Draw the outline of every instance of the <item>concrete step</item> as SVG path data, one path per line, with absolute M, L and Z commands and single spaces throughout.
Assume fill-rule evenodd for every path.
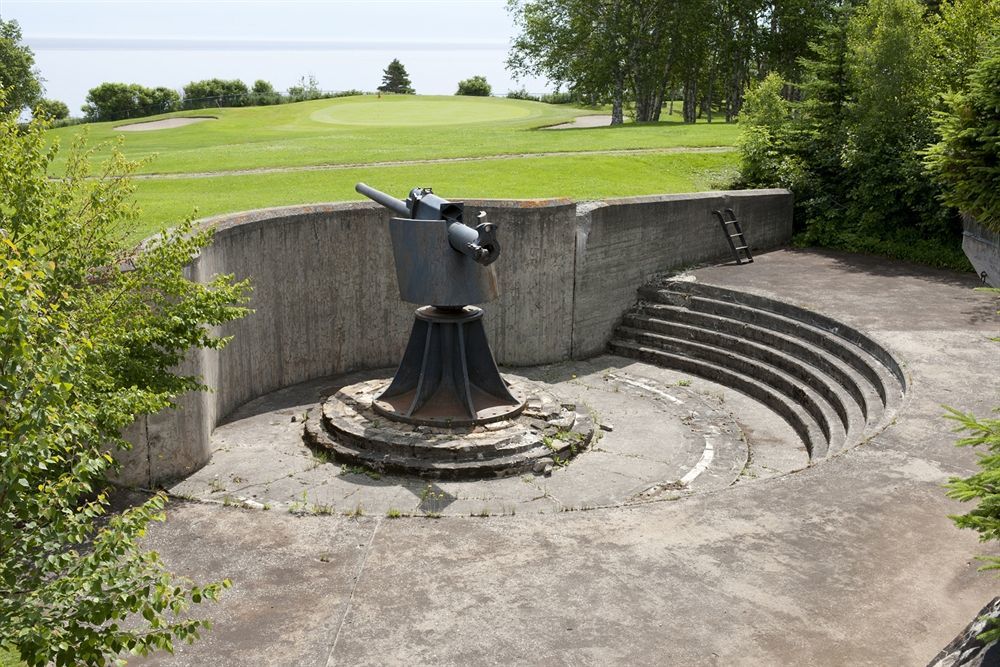
M 540 445 L 505 456 L 482 460 L 430 460 L 407 455 L 406 449 L 402 448 L 393 455 L 379 449 L 363 448 L 356 443 L 338 438 L 329 432 L 319 412 L 314 410 L 308 416 L 304 429 L 304 440 L 308 445 L 328 450 L 337 462 L 344 464 L 361 465 L 383 473 L 413 475 L 433 479 L 456 480 L 516 475 L 531 472 L 536 462 L 543 458 L 550 458 L 556 461 L 566 461 L 590 446 L 593 430 L 589 417 L 581 416 L 579 427 L 586 430 L 587 435 L 583 440 L 571 443 L 553 439 L 551 447 Z
M 808 385 L 832 407 L 847 434 L 845 441 L 851 441 L 863 437 L 866 421 L 862 408 L 851 394 L 830 375 L 819 370 L 816 365 L 807 363 L 802 357 L 811 354 L 816 354 L 818 364 L 825 361 L 827 366 L 834 366 L 825 356 L 797 343 L 788 347 L 771 346 L 751 341 L 745 337 L 633 313 L 625 316 L 622 324 L 631 328 L 711 346 L 759 361 L 782 370 Z
M 901 401 L 903 386 L 898 382 L 892 370 L 866 351 L 844 338 L 824 328 L 817 327 L 804 320 L 792 319 L 778 313 L 746 305 L 662 289 L 650 290 L 641 288 L 640 293 L 644 298 L 706 314 L 775 331 L 811 344 L 844 361 L 867 381 L 877 393 L 880 402 L 890 413 L 895 411 Z
M 709 362 L 715 365 L 727 368 L 748 378 L 767 385 L 804 408 L 817 424 L 824 437 L 823 447 L 814 443 L 813 458 L 825 457 L 832 446 L 835 451 L 841 449 L 846 441 L 847 433 L 834 408 L 809 384 L 776 365 L 711 345 L 622 326 L 616 330 L 616 337 L 677 355 L 686 355 Z M 794 366 L 795 361 L 786 355 L 781 365 Z M 775 351 L 768 351 L 773 359 L 782 354 Z
M 848 364 L 821 347 L 784 333 L 708 313 L 691 310 L 684 307 L 655 303 L 647 303 L 637 307 L 635 315 L 671 322 L 675 322 L 710 331 L 715 331 L 751 341 L 786 352 L 810 365 L 831 378 L 848 393 L 853 401 L 859 408 L 866 422 L 877 422 L 884 405 L 872 384 Z
M 698 282 L 669 280 L 661 282 L 661 286 L 673 292 L 702 296 L 720 301 L 725 301 L 774 313 L 809 325 L 824 330 L 845 340 L 864 351 L 875 359 L 891 373 L 902 391 L 906 391 L 906 378 L 899 363 L 888 350 L 864 333 L 847 324 L 820 313 L 785 302 L 750 293 Z
M 790 378 L 786 379 L 788 393 L 796 394 L 790 387 L 797 384 L 801 389 L 800 395 L 794 398 L 753 376 L 690 354 L 686 351 L 677 352 L 618 337 L 617 335 L 608 343 L 612 353 L 698 376 L 741 392 L 765 405 L 786 421 L 801 439 L 812 459 L 822 458 L 828 451 L 829 418 L 827 418 L 827 431 L 823 429 L 813 412 L 823 415 L 812 397 L 813 411 L 808 410 L 800 401 L 810 402 L 810 398 L 803 386 Z M 780 372 L 771 371 L 771 379 L 779 383 Z

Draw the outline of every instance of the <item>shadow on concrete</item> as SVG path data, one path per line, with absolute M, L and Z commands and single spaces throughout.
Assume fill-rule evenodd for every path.
M 837 269 L 851 273 L 864 273 L 874 277 L 917 278 L 953 286 L 974 288 L 983 285 L 973 272 L 961 273 L 952 270 L 935 268 L 911 262 L 887 258 L 883 256 L 853 253 L 822 248 L 788 248 L 783 251 L 798 256 L 813 255 L 823 257 L 833 261 Z
M 344 386 L 374 378 L 391 376 L 396 370 L 382 368 L 320 378 L 280 389 L 260 397 L 252 399 L 234 410 L 218 423 L 218 427 L 240 420 L 279 410 L 289 410 L 301 407 L 308 407 L 318 403 Z

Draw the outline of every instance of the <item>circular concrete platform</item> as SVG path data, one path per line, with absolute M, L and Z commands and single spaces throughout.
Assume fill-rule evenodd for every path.
M 539 440 L 567 424 L 568 406 L 575 406 L 574 427 L 582 445 L 587 428 L 598 427 L 591 443 L 574 457 L 553 454 L 553 466 L 501 478 L 470 480 L 424 479 L 417 475 L 400 475 L 359 463 L 341 462 L 321 447 L 307 446 L 302 434 L 311 431 L 314 444 L 322 431 L 318 417 L 326 397 L 348 388 L 354 395 L 383 382 L 389 372 L 350 375 L 297 385 L 257 399 L 239 409 L 215 433 L 213 459 L 207 466 L 170 489 L 173 495 L 223 504 L 311 514 L 468 515 L 479 516 L 563 511 L 649 502 L 732 485 L 742 474 L 746 479 L 769 474 L 782 467 L 751 469 L 748 436 L 729 410 L 745 410 L 736 394 L 719 385 L 617 357 L 600 357 L 586 362 L 572 362 L 518 371 L 528 377 L 516 379 L 532 397 L 545 397 L 530 406 L 524 424 L 505 427 L 519 437 Z M 787 442 L 786 432 L 760 436 L 768 460 L 766 438 Z M 370 415 L 349 428 L 374 428 Z M 791 465 L 801 467 L 808 460 L 799 452 Z M 400 447 L 408 446 L 401 432 L 393 436 Z M 483 428 L 479 438 L 491 439 L 494 433 Z M 571 442 L 555 439 L 560 451 Z M 332 414 L 328 404 L 326 419 L 345 417 Z
M 392 473 L 432 479 L 465 479 L 505 477 L 522 473 L 551 471 L 555 465 L 564 465 L 591 444 L 594 433 L 593 423 L 587 412 L 577 412 L 576 403 L 561 403 L 543 384 L 508 375 L 505 381 L 511 393 L 519 397 L 516 415 L 509 409 L 500 414 L 508 418 L 479 425 L 472 424 L 447 427 L 388 420 L 379 406 L 379 396 L 393 379 L 382 378 L 350 384 L 340 389 L 309 414 L 303 430 L 306 444 L 332 455 L 341 464 L 362 466 L 379 474 Z

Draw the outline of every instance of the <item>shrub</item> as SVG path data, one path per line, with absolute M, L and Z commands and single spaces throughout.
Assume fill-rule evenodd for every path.
M 993 45 L 989 55 L 974 68 L 969 77 L 970 85 L 967 93 L 956 93 L 948 97 L 949 113 L 937 115 L 937 126 L 942 136 L 941 141 L 930 148 L 924 161 L 935 178 L 944 186 L 943 199 L 947 204 L 963 210 L 989 229 L 1000 232 L 1000 43 Z
M 557 92 L 544 94 L 540 98 L 540 102 L 551 104 L 568 104 L 576 102 L 575 96 L 572 93 L 556 91 Z
M 63 102 L 58 100 L 42 98 L 34 106 L 34 113 L 43 115 L 52 120 L 61 120 L 69 117 L 69 107 Z
M 792 105 L 781 96 L 785 83 L 778 74 L 772 72 L 762 81 L 748 88 L 740 116 L 740 133 L 737 144 L 740 151 L 741 177 L 745 183 L 751 186 L 768 185 L 780 185 L 784 187 L 794 187 L 801 178 L 801 170 L 798 158 L 793 154 L 789 144 L 790 122 Z
M 136 84 L 130 84 L 106 82 L 90 90 L 82 109 L 87 119 L 91 121 L 105 121 L 139 117 L 174 111 L 179 107 L 180 97 L 176 91 L 163 87 L 152 89 Z
M 276 92 L 272 84 L 267 80 L 256 80 L 251 90 L 250 100 L 250 104 L 255 105 L 272 105 L 281 103 L 281 95 Z
M 191 257 L 209 242 L 209 233 L 193 231 L 190 221 L 162 234 L 138 254 L 121 242 L 137 217 L 128 176 L 137 168 L 115 149 L 100 178 L 90 178 L 93 149 L 85 153 L 86 135 L 82 132 L 59 179 L 49 177 L 59 146 L 50 147 L 41 117 L 19 130 L 16 112 L 0 117 L 0 372 L 0 602 L 0 641 L 32 667 L 50 664 L 103 665 L 126 650 L 143 655 L 157 648 L 172 650 L 174 640 L 194 640 L 209 623 L 185 617 L 189 604 L 216 598 L 228 582 L 200 586 L 169 573 L 156 555 L 139 545 L 149 523 L 162 520 L 166 498 L 159 493 L 146 502 L 110 516 L 106 474 L 115 467 L 108 448 L 129 447 L 119 434 L 138 416 L 168 408 L 174 396 L 202 387 L 199 378 L 176 375 L 173 370 L 191 347 L 220 348 L 225 341 L 211 334 L 212 327 L 240 316 L 244 285 L 222 275 L 205 285 L 186 280 L 184 270 Z M 132 270 L 119 270 L 124 261 L 132 263 Z
M 516 99 L 534 101 L 540 101 L 540 98 L 529 93 L 525 88 L 521 88 L 520 90 L 509 90 L 506 96 L 509 99 Z
M 245 106 L 250 104 L 249 89 L 243 81 L 238 79 L 228 80 L 214 78 L 200 81 L 193 81 L 184 86 L 183 91 L 184 102 L 182 106 L 186 109 L 197 109 L 215 107 L 230 107 Z
M 287 92 L 288 92 L 289 101 L 294 102 L 304 101 L 322 98 L 322 91 L 320 91 L 317 79 L 311 74 L 308 75 L 300 77 L 298 85 L 290 87 Z
M 477 75 L 459 82 L 456 95 L 473 96 L 490 96 L 492 93 L 492 88 L 484 76 Z
M 957 442 L 957 446 L 983 447 L 986 451 L 981 453 L 978 463 L 981 471 L 966 478 L 952 477 L 948 483 L 948 496 L 962 502 L 976 501 L 978 506 L 964 514 L 950 516 L 959 528 L 967 528 L 978 532 L 981 542 L 1000 540 L 1000 491 L 997 486 L 997 480 L 1000 476 L 1000 419 L 979 419 L 972 415 L 949 408 L 946 417 L 959 423 L 956 430 L 968 434 Z M 979 636 L 985 643 L 1000 639 L 1000 619 L 991 618 L 984 633 Z M 980 558 L 985 564 L 981 570 L 1000 570 L 1000 557 L 986 556 Z M 1000 414 L 1000 407 L 993 412 Z

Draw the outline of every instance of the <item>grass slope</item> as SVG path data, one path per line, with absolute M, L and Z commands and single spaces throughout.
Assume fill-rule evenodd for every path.
M 444 197 L 457 200 L 464 198 L 532 198 L 565 197 L 581 200 L 658 193 L 699 191 L 721 186 L 733 158 L 733 153 L 682 153 L 627 156 L 586 156 L 531 158 L 390 167 L 366 167 L 342 170 L 182 179 L 143 180 L 138 182 L 137 196 L 143 211 L 141 228 L 135 232 L 138 239 L 191 214 L 201 217 L 221 213 L 273 206 L 363 199 L 354 190 L 355 183 L 361 181 L 401 198 L 414 186 L 431 186 Z
M 523 153 L 694 146 L 733 145 L 737 126 L 718 123 L 686 125 L 674 119 L 650 125 L 552 131 L 538 129 L 593 112 L 582 109 L 521 100 L 446 96 L 359 96 L 266 107 L 232 108 L 193 111 L 150 118 L 213 115 L 219 119 L 171 129 L 123 134 L 115 128 L 125 122 L 73 126 L 50 131 L 64 146 L 86 126 L 92 143 L 124 135 L 124 151 L 131 159 L 148 159 L 141 173 L 173 173 L 208 172 L 271 167 L 361 163 Z
M 142 119 L 146 121 L 175 116 L 214 116 L 218 119 L 176 128 L 130 133 L 115 129 L 126 121 L 67 127 L 49 131 L 65 147 L 77 133 L 86 132 L 91 145 L 121 137 L 123 150 L 132 160 L 146 160 L 139 173 L 170 174 L 175 178 L 137 180 L 137 200 L 143 212 L 136 240 L 194 214 L 201 216 L 272 206 L 359 199 L 352 187 L 359 180 L 401 197 L 414 186 L 430 186 L 449 198 L 529 198 L 564 197 L 587 199 L 708 189 L 722 184 L 718 174 L 730 170 L 735 154 L 715 153 L 564 155 L 558 153 L 682 147 L 734 146 L 738 127 L 722 123 L 685 125 L 674 117 L 655 124 L 564 130 L 540 129 L 596 111 L 567 106 L 498 98 L 443 96 L 359 96 L 275 106 L 200 110 Z M 187 174 L 317 166 L 349 166 L 328 170 L 183 177 Z M 382 165 L 376 163 L 488 156 L 523 156 L 507 159 L 428 164 Z M 95 156 L 99 161 L 109 153 L 107 144 Z M 556 153 L 546 157 L 522 157 L 528 154 Z

